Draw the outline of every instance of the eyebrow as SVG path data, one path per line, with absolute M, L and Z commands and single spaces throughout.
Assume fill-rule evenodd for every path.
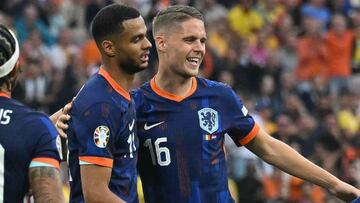
M 199 38 L 193 35 L 189 36 L 186 36 L 182 38 L 185 40 L 194 40 L 198 39 L 203 40 L 207 40 L 207 37 L 203 37 Z

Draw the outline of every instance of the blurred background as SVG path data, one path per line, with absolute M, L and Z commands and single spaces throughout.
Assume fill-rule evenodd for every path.
M 96 46 L 89 33 L 89 26 L 92 19 L 101 8 L 113 2 L 128 4 L 140 10 L 148 26 L 151 41 L 151 20 L 159 10 L 174 4 L 183 4 L 195 6 L 205 15 L 207 30 L 207 52 L 201 67 L 200 76 L 226 83 L 232 86 L 239 95 L 257 122 L 273 136 L 289 144 L 303 155 L 348 183 L 360 188 L 360 0 L 155 0 L 120 0 L 116 1 L 90 0 L 0 0 L 0 22 L 16 30 L 22 50 L 20 59 L 23 71 L 21 83 L 17 87 L 13 97 L 38 110 L 51 114 L 61 108 L 72 99 L 85 81 L 97 70 L 101 62 Z M 319 188 L 287 175 L 260 160 L 254 155 L 244 148 L 237 148 L 228 138 L 226 142 L 231 191 L 238 202 L 253 203 L 257 202 L 274 203 L 334 203 L 339 202 Z M 134 87 L 138 86 L 152 78 L 156 70 L 158 60 L 154 46 L 150 58 L 150 69 L 136 75 Z M 64 171 L 64 191 L 68 192 L 66 173 Z

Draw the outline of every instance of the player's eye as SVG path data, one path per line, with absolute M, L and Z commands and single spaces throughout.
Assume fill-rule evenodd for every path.
M 196 39 L 195 37 L 187 37 L 183 39 L 185 42 L 190 43 L 194 42 Z
M 132 40 L 133 43 L 136 43 L 142 40 L 143 38 L 144 40 L 145 35 L 137 35 L 139 36 L 135 36 Z
M 132 41 L 136 43 L 136 42 L 140 41 L 140 37 L 135 37 Z

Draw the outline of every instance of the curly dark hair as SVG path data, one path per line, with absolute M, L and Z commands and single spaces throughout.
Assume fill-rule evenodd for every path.
M 0 25 L 0 66 L 1 66 L 7 62 L 12 56 L 14 53 L 16 49 L 16 41 L 13 36 L 10 32 L 8 28 L 1 24 Z M 0 86 L 3 86 L 5 83 L 9 89 L 11 86 L 11 82 L 10 77 L 11 79 L 11 74 L 9 74 L 0 78 Z

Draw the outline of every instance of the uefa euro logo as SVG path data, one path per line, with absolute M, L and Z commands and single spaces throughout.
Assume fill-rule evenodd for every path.
M 96 128 L 94 132 L 94 142 L 96 146 L 100 148 L 104 148 L 106 147 L 109 140 L 110 134 L 109 128 L 107 126 L 101 125 Z
M 210 108 L 204 108 L 200 110 L 199 109 L 198 113 L 200 125 L 201 128 L 207 132 L 211 134 L 218 130 L 218 112 Z

